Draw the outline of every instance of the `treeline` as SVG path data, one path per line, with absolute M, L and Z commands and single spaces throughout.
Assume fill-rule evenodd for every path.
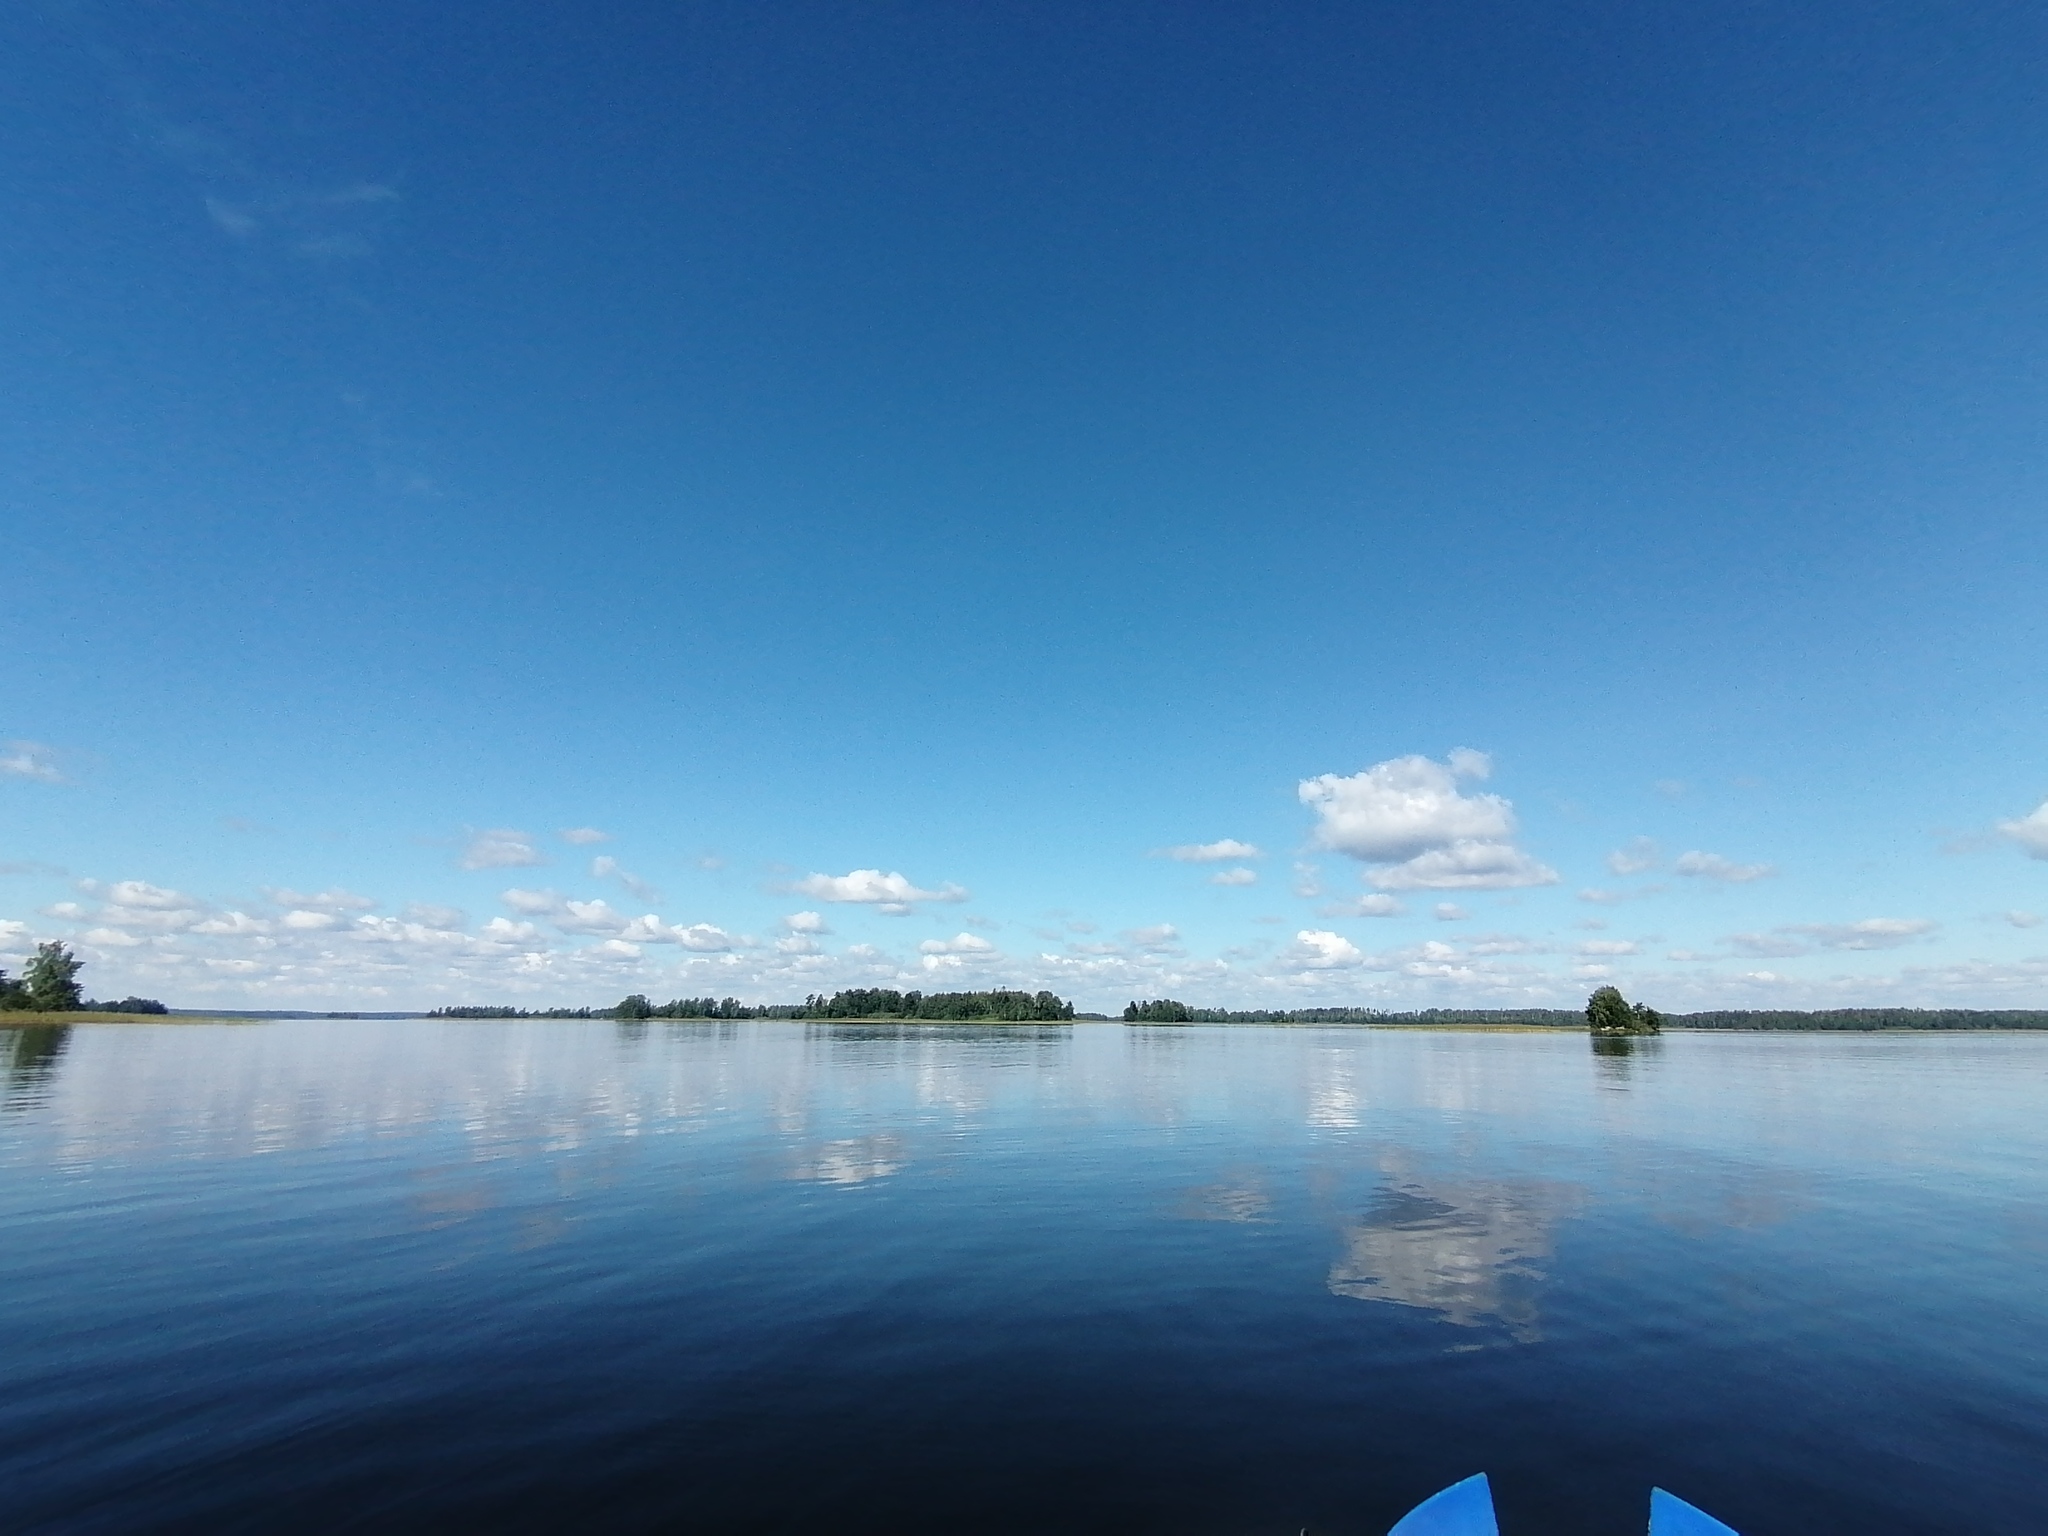
M 83 1011 L 146 1015 L 167 1014 L 167 1007 L 158 1000 L 130 996 L 117 1001 L 102 1002 L 86 998 L 77 979 L 83 965 L 63 943 L 53 941 L 40 944 L 19 978 L 11 978 L 0 968 L 0 1011 L 21 1011 L 47 1013 Z
M 1001 991 L 934 993 L 888 989 L 846 989 L 828 996 L 811 994 L 800 1004 L 747 1005 L 734 998 L 682 998 L 658 1005 L 643 994 L 630 995 L 610 1009 L 526 1009 L 492 1006 L 458 1006 L 435 1009 L 427 1017 L 455 1019 L 572 1018 L 656 1019 L 781 1020 L 891 1018 L 926 1021 L 1040 1022 L 1073 1020 L 1074 1005 L 1050 992 Z
M 940 993 L 902 992 L 892 989 L 847 989 L 828 996 L 807 997 L 803 1017 L 824 1019 L 881 1017 L 939 1021 L 1056 1022 L 1075 1018 L 1074 1004 L 1046 990 L 1034 993 L 1006 990 Z
M 2004 1010 L 1863 1008 L 1824 1010 L 1716 1010 L 1659 1016 L 1664 1028 L 1689 1029 L 1815 1031 L 2048 1029 L 2048 1010 Z M 1364 1008 L 1317 1008 L 1286 1010 L 1224 1010 L 1192 1007 L 1172 999 L 1132 1001 L 1122 1013 L 1126 1023 L 1248 1023 L 1401 1025 L 1527 1025 L 1582 1030 L 1588 1027 L 1587 1015 L 1581 1010 L 1543 1009 L 1431 1009 L 1399 1011 Z
M 1121 1017 L 1128 1023 L 1227 1023 L 1441 1025 L 1456 1024 L 1517 1024 L 1584 1029 L 1587 1020 L 1581 1011 L 1548 1009 L 1453 1009 L 1391 1010 L 1351 1007 L 1310 1008 L 1286 1010 L 1229 1010 L 1192 1007 L 1172 999 L 1129 1002 Z
M 2048 1029 L 2048 1010 L 2012 1010 L 1853 1008 L 1810 1011 L 1782 1010 L 1722 1010 L 1664 1016 L 1667 1026 L 1697 1029 L 1750 1030 L 1869 1031 L 1885 1029 L 1936 1030 Z

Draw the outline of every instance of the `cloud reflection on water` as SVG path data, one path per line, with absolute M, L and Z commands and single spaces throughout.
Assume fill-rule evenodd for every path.
M 1538 1339 L 1537 1291 L 1548 1276 L 1539 1262 L 1552 1254 L 1554 1227 L 1583 1207 L 1585 1192 L 1572 1185 L 1542 1182 L 1446 1181 L 1405 1178 L 1380 1193 L 1363 1217 L 1344 1228 L 1343 1250 L 1330 1268 L 1327 1284 L 1332 1294 L 1422 1309 L 1465 1329 L 1501 1326 L 1519 1343 Z

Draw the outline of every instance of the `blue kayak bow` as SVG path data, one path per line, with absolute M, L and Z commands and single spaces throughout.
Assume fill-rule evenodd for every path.
M 1387 1536 L 1500 1536 L 1487 1479 L 1483 1472 L 1453 1484 L 1416 1506 L 1391 1529 Z M 1652 1488 L 1647 1536 L 1738 1536 L 1728 1526 L 1660 1488 Z

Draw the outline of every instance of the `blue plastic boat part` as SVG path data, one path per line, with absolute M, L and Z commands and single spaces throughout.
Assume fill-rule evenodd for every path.
M 1489 1485 L 1483 1472 L 1452 1485 L 1429 1498 L 1405 1515 L 1389 1532 L 1389 1536 L 1499 1536 Z
M 1737 1536 L 1733 1529 L 1662 1489 L 1652 1488 L 1648 1536 Z
M 1487 1478 L 1482 1472 L 1450 1486 L 1416 1506 L 1391 1529 L 1387 1536 L 1500 1536 Z M 1739 1536 L 1728 1526 L 1662 1489 L 1652 1488 L 1648 1536 Z

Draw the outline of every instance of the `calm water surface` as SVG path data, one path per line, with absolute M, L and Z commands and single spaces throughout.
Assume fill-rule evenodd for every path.
M 1607 1056 L 1579 1036 L 1251 1028 L 941 1027 L 323 1021 L 0 1033 L 0 1529 L 30 1531 L 1380 1532 L 1414 1500 L 1475 1469 L 1492 1474 L 1507 1536 L 1638 1532 L 1655 1481 L 1756 1535 L 2048 1531 L 2048 1036 L 1675 1036 Z

